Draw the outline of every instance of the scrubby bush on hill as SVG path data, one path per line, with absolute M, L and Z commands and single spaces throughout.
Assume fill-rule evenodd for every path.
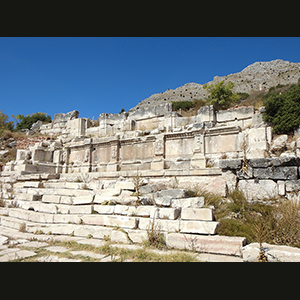
M 32 125 L 33 124 L 39 120 L 46 123 L 50 123 L 51 121 L 51 116 L 47 115 L 44 113 L 36 112 L 38 113 L 30 114 L 25 116 L 20 114 L 15 117 L 16 121 L 17 121 L 16 130 L 26 129 L 30 129 Z
M 265 111 L 263 114 L 263 118 L 265 122 L 271 122 L 274 126 L 273 131 L 278 134 L 285 133 L 291 133 L 300 126 L 300 83 L 297 85 L 293 84 L 286 93 L 277 92 L 277 91 L 273 89 L 269 91 L 269 93 L 264 96 L 264 101 Z

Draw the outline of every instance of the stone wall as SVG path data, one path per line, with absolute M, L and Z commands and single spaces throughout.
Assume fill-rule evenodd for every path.
M 227 172 L 227 174 L 233 174 L 232 180 L 235 181 L 233 185 L 237 186 L 246 196 L 248 200 L 261 200 L 271 198 L 276 199 L 278 195 L 287 197 L 288 199 L 299 198 L 300 178 L 300 157 L 277 157 L 275 158 L 262 158 L 250 159 L 246 161 L 246 167 L 242 170 L 243 163 L 243 159 L 227 160 L 220 160 L 220 167 L 223 172 Z

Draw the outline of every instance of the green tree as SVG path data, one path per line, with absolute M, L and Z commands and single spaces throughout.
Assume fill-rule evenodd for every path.
M 223 80 L 214 85 L 213 84 L 209 85 L 205 84 L 204 83 L 203 88 L 207 90 L 210 94 L 207 99 L 210 105 L 214 105 L 215 109 L 219 110 L 220 109 L 224 109 L 229 108 L 230 104 L 234 103 L 240 99 L 240 96 L 232 91 L 233 87 L 234 87 L 234 83 L 230 81 L 226 84 L 225 85 L 224 80 Z
M 11 130 L 9 131 L 13 130 L 13 121 L 9 121 L 8 118 L 8 116 L 4 114 L 2 110 L 0 110 L 0 134 L 5 130 Z
M 300 84 L 296 85 L 292 85 L 286 93 L 280 93 L 272 91 L 266 95 L 264 102 L 265 110 L 263 114 L 263 119 L 265 122 L 269 122 L 275 125 L 273 129 L 275 133 L 291 133 L 300 126 Z
M 36 112 L 38 113 L 30 114 L 29 114 L 25 116 L 20 114 L 15 117 L 13 116 L 17 122 L 16 129 L 17 130 L 26 129 L 30 129 L 32 125 L 33 124 L 39 120 L 46 123 L 50 123 L 51 121 L 51 116 L 47 115 L 44 113 Z M 19 120 L 21 121 L 18 121 Z

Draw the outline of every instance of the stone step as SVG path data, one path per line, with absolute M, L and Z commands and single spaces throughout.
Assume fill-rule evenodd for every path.
M 42 212 L 54 214 L 91 214 L 93 211 L 93 205 L 84 205 L 80 206 L 78 205 L 74 206 L 74 205 L 46 203 L 38 201 L 20 201 L 19 199 L 18 203 L 19 207 L 25 210 L 32 210 L 36 212 Z
M 241 257 L 242 255 L 242 248 L 246 243 L 246 238 L 242 237 L 237 237 L 217 236 L 219 235 L 211 236 L 207 236 L 191 234 L 172 233 L 168 233 L 166 237 L 166 243 L 168 247 L 180 249 L 186 249 L 195 251 L 199 252 L 217 254 L 229 255 Z

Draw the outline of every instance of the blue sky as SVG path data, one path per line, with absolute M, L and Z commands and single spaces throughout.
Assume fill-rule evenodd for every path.
M 45 112 L 53 118 L 55 113 L 67 112 L 76 109 L 80 112 L 79 117 L 97 118 L 101 112 L 117 113 L 123 108 L 127 111 L 152 94 L 163 92 L 169 89 L 174 89 L 189 82 L 194 82 L 203 84 L 213 79 L 216 75 L 221 76 L 238 72 L 256 61 L 269 61 L 275 59 L 281 59 L 293 62 L 300 62 L 300 37 L 294 37 L 242 37 L 204 37 L 130 37 L 124 38 L 112 37 L 0 37 L 0 109 L 7 115 L 28 114 L 39 112 Z

